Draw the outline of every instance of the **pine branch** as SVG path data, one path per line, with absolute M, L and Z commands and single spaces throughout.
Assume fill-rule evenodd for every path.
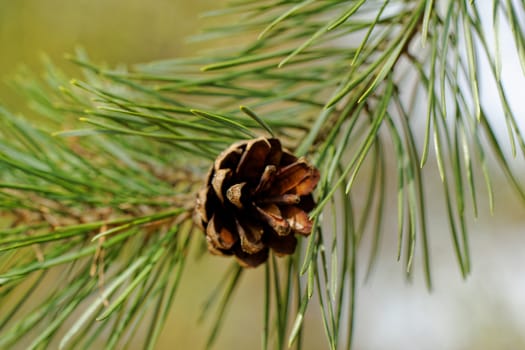
M 211 161 L 233 141 L 269 134 L 280 139 L 287 148 L 312 160 L 322 175 L 316 193 L 317 205 L 310 215 L 314 223 L 312 233 L 295 255 L 284 259 L 271 258 L 266 265 L 262 348 L 302 347 L 302 326 L 312 297 L 316 296 L 330 349 L 350 348 L 354 324 L 360 243 L 371 234 L 372 246 L 366 275 L 371 275 L 381 245 L 389 159 L 396 165 L 398 204 L 397 253 L 409 278 L 414 273 L 415 254 L 421 254 L 427 287 L 432 288 L 430 251 L 423 169 L 432 158 L 436 161 L 443 188 L 452 242 L 462 277 L 467 277 L 471 267 L 466 219 L 469 207 L 478 216 L 480 182 L 487 188 L 490 210 L 494 207 L 488 157 L 495 156 L 518 196 L 525 195 L 480 98 L 479 77 L 491 75 L 503 110 L 513 157 L 525 151 L 525 143 L 501 80 L 500 33 L 502 22 L 508 23 L 523 69 L 525 33 L 518 20 L 525 8 L 511 1 L 493 1 L 494 49 L 490 48 L 476 2 L 392 1 L 241 1 L 207 15 L 235 17 L 234 22 L 206 31 L 194 40 L 225 39 L 236 44 L 193 58 L 168 60 L 114 69 L 93 64 L 82 50 L 66 58 L 79 67 L 82 77 L 71 80 L 50 62 L 45 60 L 46 74 L 42 82 L 23 70 L 15 81 L 18 89 L 24 92 L 39 116 L 37 123 L 0 108 L 0 132 L 5 141 L 0 146 L 0 223 L 0 301 L 11 300 L 0 320 L 0 347 L 16 346 L 32 333 L 30 349 L 56 344 L 61 348 L 89 347 L 96 338 L 102 338 L 107 348 L 122 348 L 132 340 L 135 326 L 149 327 L 144 348 L 153 348 L 177 292 L 193 235 L 201 236 L 191 221 L 194 199 Z M 212 347 L 244 271 L 235 264 L 207 303 L 206 311 L 216 304 L 218 311 L 207 346 Z M 45 285 L 53 272 L 59 272 L 67 283 L 51 289 Z M 22 308 L 43 289 L 45 297 L 29 310 Z M 478 62 L 482 56 L 489 62 L 490 72 L 481 72 Z M 150 305 L 156 313 L 149 324 L 142 319 Z M 424 139 L 418 138 L 417 124 L 425 120 Z M 367 189 L 364 200 L 354 193 L 357 186 Z M 423 102 L 426 113 L 420 113 L 415 104 Z M 194 238 L 201 248 L 205 240 Z

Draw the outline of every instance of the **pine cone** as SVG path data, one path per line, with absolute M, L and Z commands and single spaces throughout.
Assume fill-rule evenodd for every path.
M 319 179 L 319 172 L 303 158 L 298 158 L 286 150 L 282 149 L 280 141 L 276 139 L 257 138 L 252 140 L 238 142 L 232 145 L 218 156 L 208 174 L 205 187 L 198 193 L 195 209 L 195 220 L 204 230 L 210 252 L 219 255 L 235 255 L 241 265 L 248 267 L 256 267 L 267 260 L 270 247 L 277 255 L 288 255 L 294 253 L 297 242 L 295 234 L 309 235 L 312 229 L 312 223 L 307 214 L 316 205 L 311 194 Z

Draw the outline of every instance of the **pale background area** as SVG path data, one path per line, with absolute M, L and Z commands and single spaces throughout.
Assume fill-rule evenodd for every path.
M 355 349 L 525 349 L 525 240 L 523 236 L 525 209 L 508 188 L 499 170 L 493 170 L 496 206 L 494 216 L 490 216 L 487 205 L 480 205 L 479 218 L 470 220 L 470 241 L 473 269 L 467 281 L 462 281 L 453 251 L 443 199 L 441 184 L 431 156 L 427 171 L 428 209 L 434 290 L 430 295 L 425 288 L 420 262 L 416 261 L 417 272 L 412 284 L 407 283 L 403 276 L 403 264 L 396 261 L 396 210 L 393 190 L 387 205 L 386 230 L 376 271 L 368 282 L 363 282 L 368 249 L 363 249 L 363 262 L 359 270 Z M 75 45 L 82 45 L 96 62 L 119 63 L 132 63 L 189 55 L 204 47 L 184 44 L 184 39 L 206 23 L 197 17 L 197 13 L 219 6 L 217 1 L 137 0 L 16 0 L 0 0 L 0 79 L 5 79 L 15 72 L 16 66 L 21 63 L 38 70 L 39 54 L 44 51 L 60 65 L 71 68 L 61 57 L 64 53 L 73 51 Z M 211 322 L 198 326 L 197 321 L 203 302 L 230 261 L 210 256 L 198 262 L 190 260 L 174 307 L 161 338 L 158 349 L 202 348 Z M 263 268 L 246 273 L 215 349 L 244 349 L 259 348 L 262 319 Z M 525 111 L 524 95 L 525 80 L 510 42 L 503 41 L 503 72 L 513 107 L 523 122 Z M 304 349 L 327 349 L 317 309 L 313 304 L 307 315 L 308 339 Z M 1 84 L 0 101 L 16 111 L 22 109 L 21 100 Z M 481 94 L 487 108 L 495 113 L 500 111 L 490 101 L 496 99 L 496 93 L 484 84 Z M 478 196 L 481 204 L 486 194 L 481 190 Z M 523 170 L 523 158 L 514 161 Z M 483 84 L 490 83 L 489 79 L 481 79 Z

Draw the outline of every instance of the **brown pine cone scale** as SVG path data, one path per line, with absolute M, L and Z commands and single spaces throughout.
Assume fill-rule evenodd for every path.
M 319 171 L 303 158 L 298 158 L 288 151 L 282 148 L 280 141 L 274 138 L 260 138 L 238 142 L 232 145 L 218 156 L 208 174 L 204 188 L 198 194 L 195 207 L 195 222 L 204 229 L 209 251 L 217 255 L 234 255 L 242 266 L 255 267 L 265 262 L 271 248 L 277 255 L 288 255 L 294 253 L 297 242 L 295 234 L 310 235 L 313 225 L 307 214 L 316 206 L 312 194 L 319 179 Z

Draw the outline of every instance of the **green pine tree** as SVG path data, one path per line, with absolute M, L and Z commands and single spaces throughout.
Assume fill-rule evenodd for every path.
M 318 307 L 329 349 L 351 348 L 356 304 L 357 264 L 367 265 L 372 273 L 383 234 L 398 234 L 397 255 L 409 277 L 415 272 L 414 255 L 420 255 L 427 287 L 432 288 L 429 236 L 423 168 L 435 158 L 442 184 L 454 252 L 463 278 L 471 271 L 466 218 L 478 215 L 478 191 L 487 191 L 491 211 L 493 204 L 489 157 L 495 157 L 517 195 L 525 201 L 525 192 L 512 170 L 511 163 L 525 152 L 525 143 L 501 80 L 500 27 L 509 26 L 520 64 L 525 75 L 525 7 L 522 1 L 493 0 L 490 20 L 480 18 L 481 1 L 408 1 L 341 0 L 313 1 L 238 0 L 210 15 L 226 18 L 221 26 L 205 31 L 198 40 L 220 40 L 222 49 L 187 57 L 116 68 L 94 64 L 82 50 L 67 58 L 78 66 L 79 77 L 72 80 L 49 61 L 45 61 L 45 75 L 41 80 L 28 73 L 15 81 L 38 113 L 38 119 L 22 117 L 0 106 L 0 348 L 77 349 L 103 344 L 104 348 L 138 348 L 134 341 L 138 329 L 147 333 L 142 348 L 153 349 L 164 326 L 188 265 L 200 259 L 222 259 L 207 254 L 204 235 L 192 220 L 195 198 L 215 157 L 235 141 L 273 135 L 298 156 L 305 156 L 320 170 L 321 178 L 314 194 L 318 203 L 309 216 L 315 221 L 311 235 L 301 240 L 295 255 L 284 258 L 272 256 L 263 267 L 264 299 L 253 303 L 264 308 L 261 330 L 263 349 L 302 348 L 304 314 Z M 213 320 L 206 346 L 213 346 L 244 277 L 258 270 L 246 269 L 232 261 L 224 276 L 208 283 L 211 292 L 201 317 Z M 395 169 L 399 226 L 392 231 L 383 226 L 389 169 Z M 502 106 L 502 116 L 488 116 L 486 103 L 480 100 L 480 78 L 491 80 L 498 95 L 489 103 Z M 509 137 L 500 140 L 490 117 L 504 119 Z M 367 262 L 357 258 L 363 238 L 373 241 Z M 503 142 L 511 142 L 511 157 L 503 150 Z M 355 195 L 356 186 L 366 191 L 365 198 Z M 488 61 L 488 70 L 480 68 L 479 60 Z

